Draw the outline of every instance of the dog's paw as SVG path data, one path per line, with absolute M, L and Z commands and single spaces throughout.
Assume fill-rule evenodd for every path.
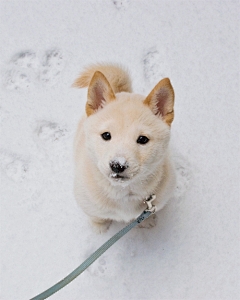
M 111 220 L 97 219 L 97 221 L 94 217 L 94 219 L 90 219 L 90 224 L 93 230 L 98 234 L 100 234 L 106 232 L 109 228 L 112 222 Z
M 149 229 L 155 227 L 157 223 L 157 216 L 158 215 L 154 214 L 152 215 L 147 219 L 138 225 L 139 228 L 145 228 Z

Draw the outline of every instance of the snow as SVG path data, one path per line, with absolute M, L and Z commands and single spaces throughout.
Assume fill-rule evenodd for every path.
M 73 168 L 72 147 L 74 134 L 86 100 L 86 90 L 78 90 L 70 87 L 84 66 L 100 61 L 121 63 L 129 68 L 133 81 L 133 88 L 136 93 L 147 95 L 162 77 L 170 77 L 176 95 L 175 118 L 172 127 L 172 145 L 178 180 L 178 185 L 175 196 L 159 214 L 157 227 L 150 229 L 134 229 L 110 249 L 87 270 L 69 285 L 50 298 L 59 300 L 96 299 L 200 299 L 209 300 L 226 299 L 230 300 L 239 299 L 239 95 L 239 1 L 212 1 L 103 0 L 13 1 L 0 0 L 0 117 L 1 139 L 0 143 L 1 245 L 1 300 L 28 299 L 48 288 L 66 276 L 113 234 L 125 225 L 114 223 L 106 234 L 96 235 L 89 226 L 86 217 L 75 202 L 73 192 Z
M 120 157 L 122 156 L 113 158 L 113 162 L 115 163 L 119 163 L 122 167 L 123 166 L 126 164 L 126 160 L 125 157 Z

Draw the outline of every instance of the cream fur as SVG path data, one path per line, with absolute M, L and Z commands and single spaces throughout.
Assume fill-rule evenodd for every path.
M 158 210 L 162 209 L 170 197 L 175 185 L 175 173 L 169 153 L 168 145 L 170 137 L 170 122 L 165 120 L 161 113 L 154 113 L 152 107 L 156 100 L 156 96 L 151 101 L 149 93 L 147 104 L 145 96 L 129 93 L 131 85 L 129 75 L 119 67 L 108 65 L 105 70 L 103 65 L 96 65 L 84 70 L 83 74 L 85 85 L 90 84 L 86 109 L 87 113 L 82 118 L 79 123 L 75 138 L 74 148 L 76 165 L 75 172 L 75 196 L 78 203 L 83 210 L 89 217 L 92 224 L 98 232 L 106 231 L 112 220 L 128 222 L 137 217 L 145 207 L 142 200 L 154 192 L 157 197 L 155 204 Z M 123 174 L 130 179 L 116 179 L 109 165 L 110 160 L 116 160 L 122 164 L 126 162 L 128 167 Z M 168 100 L 164 91 L 164 105 L 173 110 L 172 92 Z M 92 106 L 91 111 L 87 111 L 87 105 L 99 100 L 99 97 L 104 99 L 97 109 Z M 140 135 L 148 136 L 149 140 L 148 144 L 142 145 L 136 142 Z M 105 132 L 110 132 L 112 138 L 106 142 L 100 135 Z M 125 84 L 125 91 L 115 92 L 119 90 L 117 85 L 118 81 Z M 145 221 L 147 226 L 153 226 L 150 219 L 149 222 Z M 80 82 L 82 77 L 75 81 Z M 170 90 L 172 88 L 169 80 Z

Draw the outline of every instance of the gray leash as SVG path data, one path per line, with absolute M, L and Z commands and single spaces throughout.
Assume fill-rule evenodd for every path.
M 139 217 L 116 234 L 106 242 L 98 249 L 87 259 L 78 267 L 72 272 L 62 280 L 57 283 L 53 286 L 42 293 L 29 300 L 42 300 L 47 298 L 54 294 L 73 280 L 78 276 L 86 269 L 98 258 L 109 248 L 123 236 L 129 231 L 137 225 L 139 224 L 146 219 L 152 214 L 156 212 L 156 207 L 152 203 L 156 198 L 157 197 L 153 194 L 143 202 L 147 204 L 147 207 Z

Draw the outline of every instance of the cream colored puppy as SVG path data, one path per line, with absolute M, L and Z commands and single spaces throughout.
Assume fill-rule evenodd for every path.
M 133 93 L 131 87 L 131 81 L 127 72 L 118 66 L 98 64 L 90 66 L 84 70 L 72 86 L 80 88 L 88 87 L 88 94 L 86 106 L 86 113 L 81 119 L 76 133 L 74 149 L 76 166 L 75 171 L 75 196 L 78 203 L 90 219 L 91 223 L 97 232 L 103 232 L 107 230 L 112 220 L 128 222 L 137 217 L 145 208 L 144 199 L 154 193 L 157 197 L 154 203 L 158 210 L 162 209 L 170 197 L 175 185 L 175 174 L 168 148 L 170 136 L 170 129 L 174 116 L 174 91 L 168 78 L 161 80 L 147 97 Z M 142 223 L 144 227 L 151 227 L 155 225 L 155 217 L 151 217 Z

